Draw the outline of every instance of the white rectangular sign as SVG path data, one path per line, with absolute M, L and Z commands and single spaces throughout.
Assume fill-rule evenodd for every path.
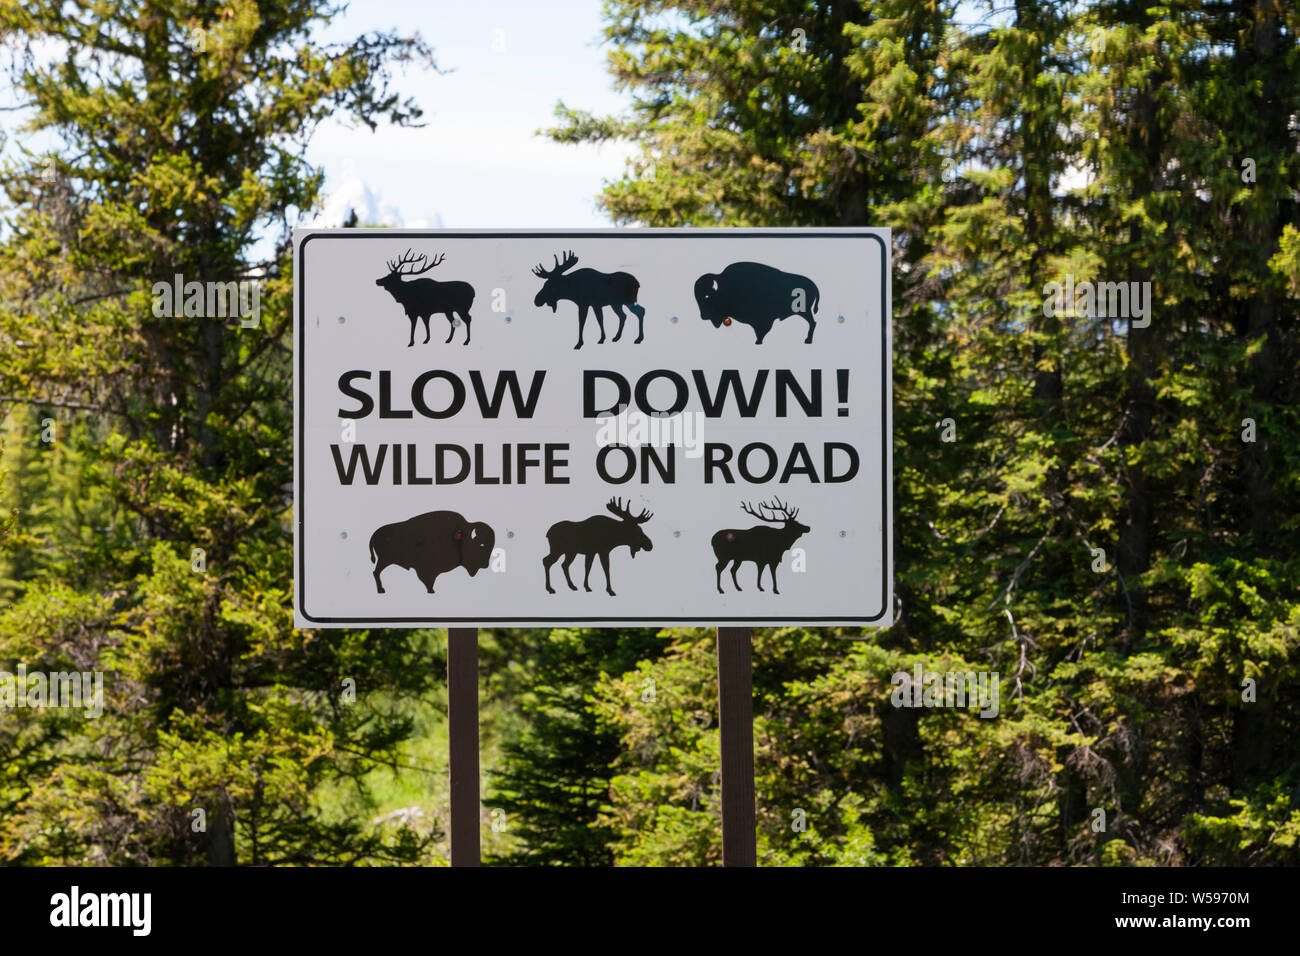
M 295 232 L 295 619 L 297 626 L 887 625 L 892 621 L 890 236 L 885 228 L 691 229 L 548 231 L 338 229 Z

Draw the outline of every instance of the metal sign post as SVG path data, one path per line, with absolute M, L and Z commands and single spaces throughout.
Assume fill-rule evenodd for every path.
M 447 653 L 450 802 L 449 840 L 452 866 L 480 866 L 480 795 L 478 705 L 478 659 L 477 628 L 449 628 Z
M 719 713 L 723 847 L 724 866 L 757 866 L 753 739 L 752 650 L 751 630 L 747 628 L 717 628 L 717 662 L 719 689 Z

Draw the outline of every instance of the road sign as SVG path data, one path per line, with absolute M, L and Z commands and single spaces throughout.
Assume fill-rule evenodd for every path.
M 298 626 L 888 625 L 892 619 L 890 245 L 888 229 L 396 230 L 300 230 L 295 233 L 295 618 Z

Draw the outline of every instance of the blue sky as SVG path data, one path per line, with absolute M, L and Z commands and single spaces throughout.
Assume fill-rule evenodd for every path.
M 600 0 L 437 0 L 421 3 L 404 0 L 356 0 L 322 35 L 323 40 L 344 40 L 371 30 L 418 31 L 432 48 L 443 75 L 414 67 L 398 75 L 396 88 L 420 102 L 427 125 L 419 129 L 382 128 L 375 132 L 337 122 L 324 123 L 315 136 L 307 158 L 326 169 L 329 200 L 319 224 L 336 226 L 349 205 L 394 225 L 466 227 L 577 227 L 610 224 L 594 203 L 604 180 L 620 177 L 629 151 L 624 145 L 563 146 L 534 134 L 552 123 L 556 101 L 598 113 L 618 112 L 622 104 L 605 70 L 606 45 L 601 42 Z
M 337 226 L 353 207 L 365 221 L 416 227 L 585 227 L 610 224 L 594 203 L 604 181 L 620 178 L 630 149 L 625 145 L 563 146 L 535 133 L 553 124 L 556 101 L 599 114 L 618 112 L 624 104 L 606 73 L 599 0 L 355 0 L 317 38 L 325 42 L 345 42 L 368 31 L 418 32 L 432 49 L 442 74 L 415 65 L 397 72 L 393 89 L 418 101 L 425 113 L 425 126 L 415 129 L 382 127 L 375 132 L 337 120 L 320 125 L 306 156 L 326 171 L 326 204 L 313 224 Z M 0 126 L 7 135 L 2 154 L 15 159 L 19 142 L 35 153 L 58 147 L 52 134 L 14 134 L 26 112 L 4 112 Z M 63 55 L 55 45 L 36 44 L 37 60 Z M 0 89 L 0 107 L 16 103 L 13 89 Z

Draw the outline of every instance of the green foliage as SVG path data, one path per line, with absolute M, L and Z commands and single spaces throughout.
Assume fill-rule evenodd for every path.
M 290 546 L 290 270 L 288 226 L 316 203 L 323 174 L 300 159 L 316 125 L 343 113 L 368 126 L 416 121 L 421 111 L 388 88 L 392 65 L 430 57 L 420 39 L 376 34 L 330 47 L 312 39 L 337 10 L 325 2 L 4 3 L 0 4 L 0 30 L 14 50 L 14 86 L 27 118 L 22 135 L 45 134 L 59 144 L 51 159 L 26 153 L 0 170 L 4 222 L 0 258 L 0 393 L 23 408 L 8 421 L 0 507 L 17 519 L 10 550 L 0 568 L 0 667 L 102 672 L 106 706 L 97 719 L 55 709 L 6 711 L 0 724 L 0 859 L 17 862 L 126 864 L 411 862 L 429 858 L 437 827 L 392 829 L 355 815 L 340 821 L 322 811 L 327 787 L 347 780 L 362 810 L 375 804 L 368 782 L 376 768 L 395 766 L 416 725 L 406 701 L 430 693 L 434 680 L 428 632 L 319 633 L 292 629 Z M 261 280 L 261 321 L 251 329 L 230 318 L 156 316 L 151 287 L 180 273 L 189 281 Z M 250 261 L 253 243 L 268 235 L 276 244 L 269 262 Z M 347 677 L 359 688 L 355 704 L 341 698 Z M 38 437 L 46 417 L 58 427 L 50 441 Z
M 524 727 L 502 745 L 501 758 L 490 776 L 486 804 L 502 812 L 515 849 L 498 855 L 498 861 L 509 865 L 608 865 L 614 861 L 609 845 L 614 832 L 599 820 L 608 803 L 610 766 L 620 752 L 618 735 L 600 725 L 590 700 L 590 687 L 609 674 L 624 674 L 638 662 L 658 655 L 664 642 L 650 632 L 582 628 L 535 632 L 487 632 L 509 651 L 510 664 L 503 666 L 494 686 L 512 700 Z M 639 699 L 656 695 L 652 685 L 636 689 Z
M 626 115 L 602 119 L 561 110 L 563 142 L 627 137 L 639 150 L 601 199 L 614 220 L 662 225 L 890 225 L 894 230 L 896 625 L 852 645 L 824 632 L 783 631 L 755 636 L 760 843 L 766 863 L 1101 863 L 1292 862 L 1300 679 L 1297 663 L 1300 346 L 1295 325 L 1297 194 L 1297 12 L 1272 8 L 1141 9 L 1114 3 L 961 7 L 901 0 L 852 4 L 610 1 L 607 6 L 611 73 L 632 99 Z M 683 715 L 714 712 L 708 635 L 674 630 L 666 656 L 598 684 L 598 712 L 624 739 L 609 813 L 620 863 L 717 862 L 716 732 Z M 890 706 L 890 676 L 921 662 L 925 668 L 998 671 L 1003 694 L 1000 717 Z M 1048 282 L 1151 282 L 1150 322 L 1044 307 Z M 632 683 L 648 676 L 663 690 L 659 710 L 629 704 Z M 950 417 L 958 440 L 943 442 L 937 424 Z M 1093 832 L 1094 808 L 1106 811 L 1107 830 Z M 806 810 L 806 831 L 791 827 L 794 810 Z

